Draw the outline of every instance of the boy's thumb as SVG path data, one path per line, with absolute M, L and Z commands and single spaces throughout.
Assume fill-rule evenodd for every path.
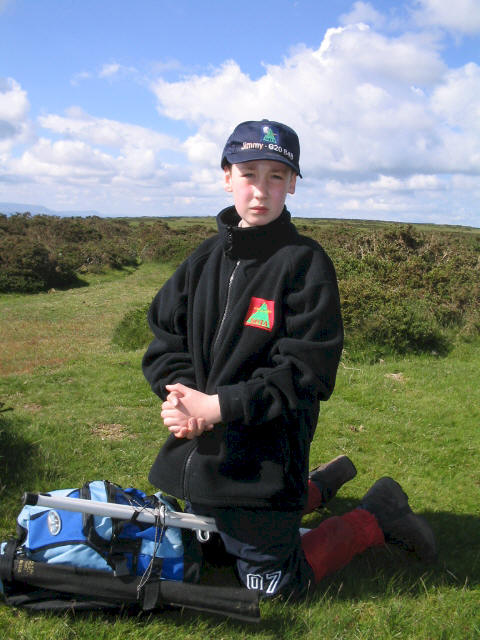
M 180 383 L 176 383 L 172 385 L 166 385 L 166 390 L 177 397 L 182 397 L 184 394 L 185 386 Z

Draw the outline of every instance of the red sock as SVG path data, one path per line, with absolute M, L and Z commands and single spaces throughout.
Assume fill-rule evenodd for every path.
M 307 503 L 305 507 L 304 514 L 310 513 L 320 506 L 324 503 L 322 493 L 320 489 L 310 480 L 308 480 L 308 492 Z
M 302 548 L 306 558 L 314 573 L 316 582 L 320 581 L 323 577 L 338 570 L 348 564 L 354 556 L 373 546 L 379 546 L 385 543 L 384 536 L 376 519 L 370 512 L 359 508 L 342 516 L 327 518 L 321 525 L 302 536 Z

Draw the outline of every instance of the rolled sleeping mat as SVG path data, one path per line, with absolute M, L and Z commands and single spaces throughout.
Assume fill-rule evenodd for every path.
M 36 562 L 23 557 L 13 559 L 12 579 L 26 584 L 64 593 L 91 597 L 114 603 L 137 603 L 147 610 L 164 605 L 191 609 L 225 616 L 248 622 L 260 622 L 259 598 L 258 593 L 242 588 L 204 586 L 177 581 L 157 580 L 142 584 L 142 577 L 134 576 L 116 577 L 107 572 L 90 569 L 85 569 L 67 565 Z

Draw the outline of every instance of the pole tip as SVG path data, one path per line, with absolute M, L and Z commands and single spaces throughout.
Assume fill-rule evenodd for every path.
M 37 504 L 38 500 L 38 494 L 31 492 L 25 492 L 23 496 L 23 504 L 26 505 L 34 506 Z

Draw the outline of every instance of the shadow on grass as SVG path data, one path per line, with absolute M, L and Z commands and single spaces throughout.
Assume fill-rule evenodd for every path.
M 427 587 L 448 586 L 467 589 L 477 587 L 480 583 L 480 551 L 478 535 L 480 528 L 480 517 L 473 515 L 463 515 L 446 512 L 427 512 L 418 512 L 428 520 L 435 534 L 438 548 L 438 560 L 431 564 L 422 563 L 412 554 L 392 545 L 370 549 L 356 557 L 344 568 L 319 584 L 315 593 L 311 597 L 316 600 L 334 596 L 343 599 L 367 597 L 388 593 L 392 595 L 404 593 L 413 593 L 417 590 L 423 592 Z M 334 515 L 341 515 L 354 508 L 351 500 L 335 498 L 329 510 L 309 523 L 309 527 L 318 526 L 322 520 Z
M 75 278 L 70 281 L 66 283 L 60 283 L 51 287 L 55 290 L 62 291 L 67 291 L 72 289 L 76 289 L 90 286 L 90 283 L 79 276 L 75 274 Z M 50 287 L 45 290 L 48 291 Z
M 262 605 L 262 619 L 257 626 L 208 614 L 201 614 L 188 610 L 170 609 L 141 613 L 127 610 L 121 613 L 106 610 L 102 611 L 102 619 L 110 625 L 134 616 L 136 627 L 148 627 L 163 617 L 169 628 L 173 626 L 192 633 L 202 628 L 208 634 L 212 629 L 242 633 L 265 632 L 279 637 L 288 626 L 290 638 L 299 636 L 304 632 L 306 611 L 337 602 L 359 602 L 384 597 L 425 597 L 425 593 L 440 587 L 449 587 L 453 589 L 474 589 L 480 584 L 480 558 L 478 536 L 480 517 L 472 515 L 461 515 L 444 512 L 422 512 L 435 531 L 439 548 L 438 563 L 426 565 L 416 560 L 414 556 L 393 546 L 370 549 L 356 557 L 346 567 L 321 581 L 305 602 L 299 606 L 277 600 Z M 0 468 L 3 467 L 0 483 L 0 493 L 5 489 L 15 489 L 29 465 L 39 460 L 35 445 L 24 440 L 18 433 L 19 420 L 0 415 Z M 212 567 L 201 582 L 212 586 L 238 587 L 232 569 Z M 328 508 L 309 521 L 308 526 L 313 527 L 332 515 L 340 515 L 354 508 L 355 504 L 349 499 L 336 498 Z M 82 620 L 98 614 L 76 611 L 75 617 Z M 37 465 L 37 474 L 42 469 Z
M 25 472 L 27 469 L 31 473 L 35 473 L 38 467 L 38 458 L 37 447 L 32 443 L 27 441 L 22 434 L 23 428 L 28 422 L 26 419 L 20 418 L 9 412 L 10 413 L 0 413 L 0 495 L 7 491 L 13 491 L 18 489 L 25 477 Z

